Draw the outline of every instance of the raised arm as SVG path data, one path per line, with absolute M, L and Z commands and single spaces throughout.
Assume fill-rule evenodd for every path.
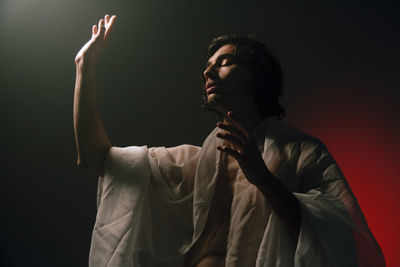
M 105 156 L 111 145 L 110 141 L 103 125 L 96 101 L 96 82 L 95 69 L 99 57 L 109 41 L 111 32 L 116 18 L 116 16 L 112 16 L 106 15 L 104 19 L 101 19 L 97 25 L 93 25 L 92 30 L 92 37 L 80 50 L 75 58 L 76 68 L 76 78 L 74 100 L 74 129 L 78 155 L 77 166 L 82 166 L 97 175 L 104 176 L 104 164 Z

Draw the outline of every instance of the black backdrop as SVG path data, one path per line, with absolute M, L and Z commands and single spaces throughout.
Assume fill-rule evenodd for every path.
M 91 233 L 95 218 L 96 177 L 77 168 L 72 122 L 72 108 L 75 70 L 73 60 L 77 51 L 90 37 L 91 27 L 104 14 L 118 14 L 112 39 L 98 66 L 98 92 L 101 110 L 106 127 L 113 144 L 119 146 L 133 145 L 170 146 L 186 143 L 199 145 L 215 125 L 215 116 L 200 109 L 200 73 L 205 62 L 206 47 L 212 38 L 223 33 L 255 34 L 257 38 L 265 42 L 280 60 L 285 73 L 285 93 L 282 101 L 287 110 L 287 121 L 312 134 L 324 133 L 323 129 L 330 129 L 332 120 L 349 123 L 349 107 L 359 107 L 356 114 L 376 115 L 377 121 L 385 120 L 384 126 L 392 135 L 400 133 L 397 121 L 399 96 L 399 34 L 398 6 L 386 1 L 364 1 L 358 5 L 355 1 L 333 0 L 297 2 L 284 0 L 262 1 L 118 1 L 4 0 L 0 3 L 0 65 L 1 179 L 0 266 L 86 266 Z M 395 242 L 400 232 L 385 231 L 387 221 L 399 221 L 398 216 L 387 217 L 388 211 L 380 224 L 376 222 L 373 229 L 390 263 L 400 262 L 395 253 Z M 332 144 L 331 134 L 322 135 L 323 141 Z M 388 154 L 400 147 L 398 142 L 389 146 Z M 382 180 L 368 187 L 380 187 Z M 392 199 L 398 200 L 392 190 Z

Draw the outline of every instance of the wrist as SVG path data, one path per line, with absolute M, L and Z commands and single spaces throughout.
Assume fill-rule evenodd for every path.
M 80 58 L 81 59 L 76 59 L 75 62 L 76 67 L 77 71 L 84 72 L 95 72 L 96 68 L 96 62 L 92 60 Z
M 97 61 L 95 58 L 87 56 L 80 56 L 75 58 L 75 64 L 78 66 L 92 66 L 94 67 L 96 65 Z
M 258 168 L 254 168 L 252 173 L 247 175 L 248 177 L 249 182 L 251 183 L 258 188 L 263 187 L 268 183 L 268 179 L 270 179 L 269 175 L 271 174 L 266 166 L 261 166 Z

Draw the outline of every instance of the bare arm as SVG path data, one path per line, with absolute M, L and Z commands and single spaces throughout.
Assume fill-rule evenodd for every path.
M 94 25 L 92 29 L 92 37 L 81 49 L 78 53 L 75 59 L 76 67 L 76 78 L 74 100 L 74 129 L 78 155 L 78 165 L 88 169 L 93 173 L 100 176 L 104 175 L 104 162 L 105 156 L 111 145 L 100 116 L 96 101 L 96 81 L 95 70 L 96 64 L 100 55 L 109 41 L 112 29 L 116 16 L 111 17 L 106 14 L 105 18 L 100 20 L 98 26 Z

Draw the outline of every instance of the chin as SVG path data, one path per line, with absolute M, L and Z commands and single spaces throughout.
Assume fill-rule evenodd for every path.
M 208 105 L 213 108 L 215 109 L 216 108 L 222 104 L 221 101 L 222 103 L 221 99 L 222 100 L 218 95 L 214 94 L 210 94 L 207 98 Z
M 208 107 L 213 110 L 220 114 L 221 116 L 221 110 L 226 110 L 226 104 L 220 96 L 214 94 L 210 94 L 207 99 Z

